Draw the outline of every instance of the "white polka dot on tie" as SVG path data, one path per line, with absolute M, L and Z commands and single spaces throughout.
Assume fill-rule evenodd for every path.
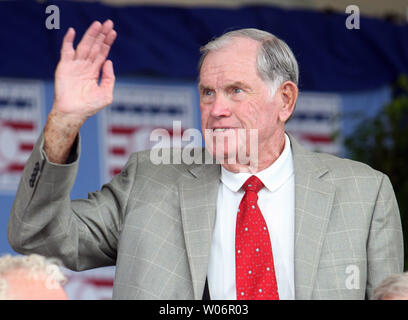
M 241 292 L 241 295 L 244 296 L 244 292 Z
M 250 274 L 252 274 L 252 271 L 250 270 L 247 272 Z
M 259 252 L 259 248 L 256 248 L 256 252 Z
M 252 209 L 255 209 L 255 207 L 256 206 L 252 205 Z
M 263 229 L 266 230 L 268 229 L 264 226 Z
M 262 291 L 262 289 L 259 289 L 260 294 Z
M 248 228 L 246 226 L 245 231 L 248 231 Z
M 268 271 L 270 271 L 270 268 L 268 267 L 265 269 Z
M 239 255 L 241 252 L 240 250 L 237 251 Z

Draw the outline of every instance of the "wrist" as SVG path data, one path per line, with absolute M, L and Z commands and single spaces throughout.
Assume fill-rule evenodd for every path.
M 48 122 L 52 123 L 53 127 L 55 127 L 69 131 L 79 131 L 80 128 L 83 124 L 87 118 L 86 116 L 66 113 L 58 110 L 54 107 L 53 107 L 48 116 L 48 118 L 47 122 Z
M 47 156 L 50 162 L 62 164 L 66 163 L 73 144 L 79 132 L 81 126 L 84 121 L 84 119 L 75 116 L 64 114 L 53 109 L 49 114 L 44 130 L 44 144 L 43 149 Z

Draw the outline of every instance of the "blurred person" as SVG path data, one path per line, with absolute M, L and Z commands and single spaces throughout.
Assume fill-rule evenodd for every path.
M 227 33 L 205 45 L 201 50 L 198 88 L 200 96 L 201 124 L 206 145 L 201 154 L 207 153 L 221 163 L 153 164 L 150 151 L 133 153 L 119 175 L 98 192 L 90 193 L 88 199 L 70 200 L 70 191 L 74 182 L 81 152 L 79 130 L 87 119 L 112 102 L 115 79 L 112 61 L 106 58 L 117 35 L 112 21 L 108 19 L 105 23 L 93 22 L 77 46 L 73 46 L 75 31 L 71 27 L 64 36 L 60 61 L 55 72 L 55 100 L 44 129 L 25 167 L 11 213 L 8 229 L 9 242 L 16 251 L 23 253 L 34 252 L 53 255 L 61 259 L 67 267 L 77 271 L 116 264 L 113 299 L 363 299 L 371 297 L 373 289 L 388 275 L 402 271 L 403 259 L 402 233 L 398 205 L 388 177 L 364 164 L 330 155 L 311 152 L 303 148 L 285 129 L 285 124 L 293 113 L 297 101 L 299 71 L 296 59 L 287 44 L 270 33 L 255 29 L 242 29 Z M 254 144 L 245 139 L 254 131 L 258 135 Z M 242 150 L 246 157 L 255 150 L 255 161 L 238 155 Z
M 375 288 L 372 298 L 372 300 L 408 300 L 408 272 L 403 272 L 405 273 L 400 273 L 391 275 L 382 281 L 377 288 Z
M 17 256 L 5 255 L 0 258 L 0 300 L 67 300 L 67 295 L 63 287 L 66 281 L 66 278 L 60 269 L 60 263 L 57 259 L 47 258 L 36 254 L 32 254 L 27 256 Z

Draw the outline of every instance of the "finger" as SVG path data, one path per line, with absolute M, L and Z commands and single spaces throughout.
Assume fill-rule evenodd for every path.
M 94 66 L 97 70 L 101 70 L 100 69 L 104 63 L 110 51 L 111 46 L 116 38 L 117 34 L 115 30 L 111 30 L 109 34 L 107 36 L 104 41 L 99 48 L 99 51 L 96 56 L 94 62 Z
M 101 31 L 102 26 L 100 22 L 95 20 L 87 30 L 78 45 L 75 56 L 75 59 L 87 59 L 93 45 Z
M 101 45 L 95 43 L 92 47 L 90 51 L 89 55 L 87 59 L 94 63 L 97 58 L 99 54 L 101 49 Z
M 107 36 L 106 37 L 101 47 L 101 53 L 105 58 L 108 56 L 110 49 L 114 42 L 117 36 L 117 32 L 115 30 L 111 30 Z
M 99 53 L 106 38 L 113 28 L 113 23 L 110 19 L 106 20 L 102 26 L 101 32 L 97 37 L 95 41 L 88 57 L 88 59 L 92 61 L 92 62 L 95 61 L 96 57 Z
M 109 103 L 113 102 L 112 101 L 114 84 L 115 82 L 115 77 L 113 68 L 113 64 L 111 60 L 106 60 L 106 61 L 103 66 L 102 73 L 101 81 L 100 83 L 100 87 L 104 89 L 106 97 Z
M 105 38 L 105 35 L 102 33 L 100 33 L 97 38 L 91 49 L 88 59 L 94 62 L 98 54 L 100 53 L 101 47 Z
M 104 23 L 102 27 L 102 32 L 106 35 L 113 29 L 114 25 L 113 21 L 109 19 L 107 19 Z
M 75 51 L 73 47 L 73 44 L 75 36 L 75 31 L 73 28 L 69 28 L 64 37 L 61 49 L 61 60 L 71 60 L 73 59 L 75 55 Z
M 115 30 L 111 30 L 107 36 L 105 38 L 102 44 L 101 45 L 99 54 L 101 59 L 106 59 L 109 54 L 111 47 L 115 40 L 117 36 L 117 34 Z

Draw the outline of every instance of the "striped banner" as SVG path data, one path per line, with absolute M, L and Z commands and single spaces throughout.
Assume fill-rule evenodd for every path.
M 197 108 L 193 98 L 195 88 L 182 86 L 145 85 L 133 84 L 116 84 L 113 104 L 102 111 L 100 119 L 101 139 L 102 181 L 107 182 L 120 172 L 132 152 L 151 149 L 157 141 L 150 141 L 150 135 L 153 130 L 159 128 L 165 129 L 170 136 L 181 135 L 185 129 L 195 127 L 194 119 Z M 179 132 L 173 132 L 174 121 L 180 121 L 181 125 Z
M 324 152 L 339 155 L 342 153 L 341 125 L 340 113 L 341 105 L 341 99 L 339 95 L 335 94 L 331 94 L 307 92 L 302 92 L 299 96 L 294 114 L 286 125 L 286 130 L 296 137 L 301 144 L 312 151 Z
M 4 192 L 8 193 L 16 191 L 22 171 L 37 139 L 42 129 L 43 101 L 43 84 L 38 81 L 17 81 L 0 79 L 0 192 Z
M 69 300 L 108 300 L 112 299 L 112 294 L 114 281 L 115 267 L 105 267 L 79 272 L 75 272 L 65 268 L 62 270 L 68 281 L 64 287 Z

